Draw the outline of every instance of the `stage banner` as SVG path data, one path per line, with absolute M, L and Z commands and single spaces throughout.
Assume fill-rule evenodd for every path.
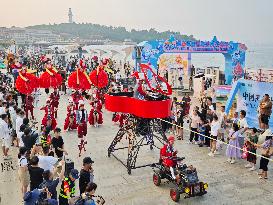
M 269 94 L 272 102 L 273 100 L 273 83 L 259 82 L 255 81 L 243 80 L 238 80 L 240 81 L 240 85 L 238 93 L 237 106 L 237 111 L 240 112 L 240 110 L 245 110 L 247 113 L 247 121 L 250 127 L 254 127 L 259 128 L 258 115 L 258 110 L 260 102 L 265 94 Z M 269 124 L 271 131 L 273 128 L 273 118 L 272 114 L 270 120 Z

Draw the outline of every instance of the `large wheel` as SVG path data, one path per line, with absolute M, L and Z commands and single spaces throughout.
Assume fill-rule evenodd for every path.
M 178 202 L 180 199 L 180 194 L 177 188 L 171 188 L 170 191 L 170 197 L 171 197 L 173 201 Z
M 155 173 L 153 175 L 153 182 L 155 186 L 160 186 L 161 182 L 161 178 L 159 174 Z

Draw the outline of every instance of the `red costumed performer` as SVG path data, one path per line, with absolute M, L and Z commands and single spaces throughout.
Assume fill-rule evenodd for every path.
M 67 107 L 67 116 L 65 120 L 64 129 L 65 130 L 72 130 L 77 129 L 76 116 L 76 108 L 74 104 L 73 105 L 73 101 L 71 98 L 69 101 L 69 105 Z
M 87 145 L 86 137 L 87 133 L 87 129 L 88 115 L 87 111 L 84 107 L 84 101 L 80 100 L 79 103 L 79 110 L 77 110 L 76 115 L 76 121 L 78 125 L 78 137 L 79 141 L 78 145 L 79 149 L 79 158 L 81 155 L 82 148 L 85 152 L 86 151 L 85 146 L 86 143 Z
M 82 100 L 83 100 L 83 98 L 79 91 L 77 89 L 76 92 L 71 95 L 71 97 L 75 105 L 77 111 L 79 108 L 79 101 Z
M 82 90 L 89 90 L 91 87 L 91 82 L 88 75 L 87 74 L 85 70 L 86 70 L 86 66 L 83 60 L 80 60 L 78 68 L 68 77 L 68 87 L 73 88 L 71 89 Z
M 17 90 L 21 93 L 27 95 L 31 94 L 34 90 L 35 88 L 39 87 L 38 78 L 34 75 L 30 73 L 36 71 L 27 70 L 27 68 L 25 64 L 24 64 L 22 68 L 19 72 L 19 76 L 17 78 L 15 83 L 16 87 Z
M 62 82 L 63 81 L 61 76 L 56 69 L 52 66 L 51 61 L 50 59 L 46 59 L 48 60 L 44 63 L 46 63 L 45 68 L 46 71 L 42 73 L 39 79 L 39 83 L 41 88 L 48 88 L 52 87 L 53 88 L 57 88 L 57 87 L 61 86 Z
M 90 74 L 90 79 L 93 85 L 100 89 L 101 88 L 103 88 L 107 86 L 108 84 L 108 75 L 104 70 L 104 66 L 100 65 L 102 66 L 98 66 L 96 70 L 93 70 Z
M 57 124 L 57 123 L 54 117 L 54 109 L 51 105 L 51 102 L 49 98 L 46 102 L 46 106 L 42 107 L 40 110 L 44 110 L 45 112 L 45 114 L 42 120 L 42 125 L 46 127 L 50 127 L 52 131 L 53 130 L 56 128 Z
M 175 157 L 177 155 L 177 151 L 175 151 L 173 146 L 174 144 L 175 139 L 174 136 L 170 136 L 168 139 L 168 144 L 166 144 L 161 148 L 160 153 L 160 157 L 163 161 L 163 165 L 170 168 L 170 169 L 173 179 L 176 179 L 176 177 L 174 173 L 174 167 L 176 166 L 176 162 L 169 157 Z
M 50 94 L 50 97 L 49 97 L 51 100 L 51 105 L 54 110 L 54 112 L 55 116 L 53 117 L 57 118 L 57 114 L 59 103 L 60 96 L 57 88 L 54 88 L 54 92 Z
M 92 107 L 90 111 L 89 117 L 89 121 L 90 125 L 94 125 L 92 126 L 97 127 L 103 123 L 102 112 L 102 103 L 97 99 L 95 99 L 95 101 L 91 103 L 91 107 Z
M 34 98 L 30 95 L 29 94 L 26 98 L 25 103 L 25 107 L 24 105 L 26 116 L 28 119 L 28 115 L 29 111 L 30 111 L 32 119 L 33 121 L 34 119 L 34 113 L 33 115 L 34 104 L 33 106 Z
M 120 114 L 118 113 L 113 113 L 112 120 L 115 124 L 116 123 L 118 122 L 120 118 Z

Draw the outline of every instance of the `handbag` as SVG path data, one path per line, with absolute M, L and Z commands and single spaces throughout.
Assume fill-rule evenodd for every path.
M 243 147 L 242 159 L 247 159 L 249 153 L 248 150 L 249 152 L 248 147 L 245 143 Z

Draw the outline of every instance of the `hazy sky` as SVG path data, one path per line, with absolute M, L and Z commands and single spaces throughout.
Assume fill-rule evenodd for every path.
M 13 0 L 9 1 L 5 0 L 1 0 L 0 26 L 25 26 L 38 24 L 59 23 L 68 21 L 67 13 L 70 6 L 74 14 L 74 18 L 75 22 L 86 22 L 117 26 L 124 26 L 129 29 L 133 28 L 140 29 L 144 29 L 155 28 L 161 31 L 166 30 L 172 30 L 179 31 L 186 34 L 192 34 L 196 37 L 203 40 L 211 39 L 215 35 L 221 40 L 231 40 L 243 42 L 255 42 L 262 43 L 269 42 L 273 43 L 273 0 Z

